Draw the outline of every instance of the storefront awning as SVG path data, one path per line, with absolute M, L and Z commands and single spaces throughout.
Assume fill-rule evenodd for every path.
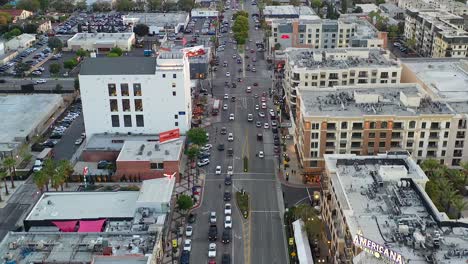
M 103 226 L 106 220 L 107 219 L 99 219 L 101 220 L 96 220 L 80 221 L 80 226 L 78 230 L 78 232 L 101 232 Z

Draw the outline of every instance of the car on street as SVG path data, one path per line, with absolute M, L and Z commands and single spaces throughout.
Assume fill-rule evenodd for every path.
M 256 72 L 256 68 L 254 67 L 252 67 L 251 70 L 252 72 Z
M 219 151 L 223 151 L 225 148 L 224 144 L 219 144 L 217 148 Z
M 226 104 L 223 105 L 223 110 L 228 110 L 228 105 Z
M 265 92 L 261 98 L 261 102 L 266 102 L 266 101 Z
M 224 99 L 229 99 L 229 95 L 228 94 L 224 94 L 224 98 L 223 96 Z
M 207 165 L 210 163 L 210 160 L 206 158 L 205 158 L 201 160 L 200 159 L 197 163 L 197 166 L 200 167 Z
M 37 79 L 35 83 L 38 84 L 43 84 L 47 82 L 45 79 L 39 79 L 38 81 Z
M 224 192 L 223 199 L 225 201 L 230 201 L 232 196 L 231 192 L 227 190 Z
M 97 164 L 97 169 L 107 169 L 111 163 L 109 161 L 105 160 L 100 160 Z
M 212 211 L 210 213 L 209 220 L 210 224 L 216 224 L 216 220 L 217 220 L 216 216 L 216 212 Z
M 214 243 L 210 243 L 209 246 L 208 253 L 208 257 L 211 258 L 216 258 L 216 244 Z
M 246 89 L 247 94 L 248 93 L 251 93 L 252 91 L 251 87 L 249 85 Z
M 196 214 L 192 213 L 191 212 L 188 216 L 188 220 L 187 221 L 192 224 L 195 223 L 196 219 Z
M 221 238 L 222 243 L 226 244 L 230 243 L 231 239 L 231 233 L 230 229 L 225 229 L 222 234 L 222 240 Z
M 266 109 L 267 107 L 265 102 L 262 102 L 261 107 L 262 109 Z
M 191 237 L 193 233 L 193 227 L 190 225 L 188 225 L 185 232 L 186 237 Z
M 232 183 L 232 175 L 226 175 L 224 180 L 224 184 L 227 186 L 231 185 Z
M 228 136 L 227 140 L 230 142 L 232 142 L 234 140 L 233 133 L 229 133 Z
M 79 137 L 81 138 L 78 138 L 77 141 L 76 139 L 74 144 L 77 145 L 81 145 L 83 141 L 83 138 Z
M 264 158 L 264 152 L 263 151 L 259 151 L 258 156 L 260 158 Z
M 200 149 L 203 151 L 208 151 L 212 149 L 212 144 L 206 144 Z
M 211 224 L 209 227 L 208 237 L 209 241 L 216 241 L 217 239 L 217 228 L 216 224 Z
M 231 102 L 235 102 L 236 101 L 236 97 L 234 96 L 231 97 Z
M 226 127 L 222 127 L 220 132 L 223 136 L 224 135 L 227 133 L 227 128 Z
M 230 122 L 231 121 L 234 121 L 235 117 L 234 119 L 234 115 L 232 112 L 229 117 Z
M 216 175 L 220 175 L 221 173 L 221 166 L 217 165 L 219 166 L 216 166 L 215 173 Z
M 261 128 L 262 125 L 260 121 L 258 121 L 257 120 L 256 125 L 257 128 Z
M 265 113 L 263 112 L 258 112 L 259 117 L 263 117 L 261 118 L 265 117 Z
M 252 122 L 253 120 L 253 114 L 248 114 L 248 122 Z
M 230 203 L 226 203 L 224 209 L 224 214 L 227 215 L 231 215 L 232 213 L 232 207 Z
M 190 262 L 190 252 L 188 251 L 182 251 L 180 260 L 180 264 L 189 264 Z
M 271 126 L 273 127 L 277 127 L 277 121 L 276 120 L 272 120 L 271 122 Z
M 191 239 L 187 239 L 184 241 L 183 250 L 191 251 Z
M 231 264 L 231 257 L 228 253 L 224 253 L 222 256 L 222 259 L 221 264 Z
M 264 129 L 269 129 L 269 123 L 264 123 Z
M 233 229 L 232 228 L 232 220 L 231 215 L 230 217 L 229 215 L 225 217 L 224 224 L 224 228 L 228 229 L 227 228 Z
M 255 86 L 258 86 L 258 84 L 259 83 L 255 82 L 254 81 L 253 86 L 257 87 Z
M 255 105 L 255 110 L 259 110 L 260 108 L 258 104 Z
M 230 77 L 230 72 L 226 72 L 225 76 L 226 74 L 226 77 Z
M 227 174 L 230 175 L 234 174 L 233 173 L 233 168 L 230 164 L 230 166 L 228 166 L 227 170 Z

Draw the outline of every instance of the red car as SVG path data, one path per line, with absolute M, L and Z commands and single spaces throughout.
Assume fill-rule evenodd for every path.
M 215 260 L 211 260 L 207 263 L 210 264 L 216 264 L 216 261 Z
M 254 53 L 255 52 L 252 48 L 250 51 L 250 53 Z

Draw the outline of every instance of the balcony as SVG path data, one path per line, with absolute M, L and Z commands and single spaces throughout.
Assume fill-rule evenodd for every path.
M 440 130 L 441 128 L 441 126 L 439 125 L 431 125 L 430 130 Z
M 429 135 L 429 139 L 439 139 L 439 134 L 437 133 L 430 133 Z
M 334 142 L 327 142 L 325 147 L 327 148 L 325 149 L 335 149 L 335 146 Z
M 438 143 L 434 142 L 429 142 L 427 148 L 430 149 L 435 149 L 433 148 L 437 149 L 438 147 Z
M 336 125 L 334 124 L 327 124 L 327 130 L 336 130 Z
M 458 144 L 454 144 L 456 145 L 453 147 L 458 148 L 463 148 L 464 146 L 464 144 L 462 143 Z
M 336 139 L 336 137 L 334 133 L 327 133 L 326 138 L 327 139 Z
M 293 74 L 293 76 L 291 78 L 292 81 L 298 81 L 296 82 L 300 81 L 300 75 L 298 74 Z

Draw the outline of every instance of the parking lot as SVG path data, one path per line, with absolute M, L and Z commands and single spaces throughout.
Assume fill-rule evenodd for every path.
M 187 40 L 186 46 L 194 46 L 199 45 L 212 46 L 211 38 L 216 35 L 216 29 L 213 23 L 214 19 L 204 18 L 193 18 L 189 23 L 186 29 L 184 34 Z
M 55 33 L 59 35 L 73 35 L 79 32 L 78 26 L 80 26 L 82 31 L 91 33 L 98 32 L 127 32 L 132 31 L 130 27 L 124 25 L 122 17 L 123 13 L 115 12 L 108 13 L 96 13 L 90 14 L 84 13 L 80 13 L 73 15 L 66 21 L 54 27 Z

